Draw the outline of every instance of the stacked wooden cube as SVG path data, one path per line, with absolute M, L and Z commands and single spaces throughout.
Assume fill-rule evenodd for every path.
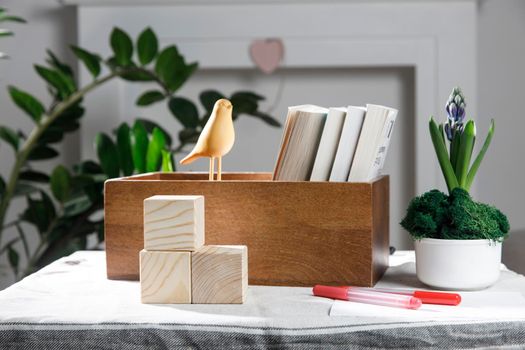
M 187 196 L 157 195 L 144 200 L 144 248 L 140 253 L 140 269 L 141 299 L 143 303 L 157 303 L 235 304 L 245 302 L 248 282 L 247 246 L 229 246 L 215 245 L 205 246 L 204 196 Z

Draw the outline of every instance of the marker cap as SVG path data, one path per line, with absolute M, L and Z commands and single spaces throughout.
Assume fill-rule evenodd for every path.
M 418 291 L 414 291 L 413 296 L 420 299 L 425 304 L 429 304 L 448 305 L 455 306 L 461 303 L 461 297 L 459 294 L 455 293 L 434 292 L 430 291 L 422 291 L 416 290 Z
M 313 294 L 316 296 L 324 297 L 333 299 L 348 300 L 349 300 L 348 293 L 349 287 L 333 286 L 316 285 L 313 289 Z

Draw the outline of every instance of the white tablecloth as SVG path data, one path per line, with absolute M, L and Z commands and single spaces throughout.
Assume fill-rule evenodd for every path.
M 482 347 L 525 347 L 525 316 L 506 319 L 471 319 L 409 318 L 396 316 L 386 307 L 384 314 L 371 311 L 368 315 L 364 305 L 359 313 L 330 316 L 333 300 L 311 296 L 311 288 L 250 286 L 246 303 L 242 305 L 146 305 L 140 303 L 140 287 L 138 282 L 106 280 L 104 252 L 78 252 L 70 256 L 59 260 L 0 293 L 0 348 L 7 347 L 24 349 L 41 348 L 107 348 L 138 349 L 150 345 L 160 348 L 182 347 L 213 348 L 219 344 L 224 348 L 262 348 L 275 347 L 298 348 L 346 348 L 350 346 L 368 348 L 387 347 L 391 349 L 413 347 L 467 348 Z M 391 267 L 377 286 L 404 288 L 423 288 L 414 275 L 413 252 L 399 252 L 391 258 Z M 480 293 L 512 293 L 523 296 L 525 292 L 525 277 L 504 269 L 498 284 Z

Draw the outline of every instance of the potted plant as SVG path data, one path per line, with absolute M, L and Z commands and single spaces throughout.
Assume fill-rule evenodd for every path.
M 408 207 L 406 215 L 401 224 L 410 234 L 415 241 L 416 263 L 416 271 L 418 279 L 429 286 L 445 289 L 477 290 L 485 288 L 496 282 L 500 274 L 501 244 L 509 230 L 509 224 L 506 216 L 495 207 L 474 201 L 469 193 L 471 185 L 493 137 L 494 131 L 494 120 L 492 120 L 485 140 L 476 158 L 471 162 L 476 136 L 476 125 L 472 119 L 465 122 L 466 106 L 464 97 L 460 89 L 455 87 L 446 104 L 447 119 L 445 123 L 438 125 L 432 116 L 429 122 L 430 134 L 438 160 L 448 188 L 448 195 L 435 189 L 413 198 Z

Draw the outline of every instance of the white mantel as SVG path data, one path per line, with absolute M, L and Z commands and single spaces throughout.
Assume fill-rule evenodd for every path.
M 452 87 L 458 85 L 468 92 L 470 115 L 476 115 L 476 70 L 477 0 L 423 1 L 352 0 L 348 1 L 293 0 L 152 0 L 61 0 L 65 4 L 78 6 L 78 45 L 106 55 L 110 53 L 107 41 L 108 34 L 114 26 L 121 27 L 135 37 L 145 26 L 151 26 L 159 36 L 162 45 L 175 43 L 188 59 L 200 61 L 200 69 L 251 69 L 253 65 L 248 53 L 248 48 L 253 39 L 279 37 L 284 41 L 286 58 L 283 68 L 357 68 L 414 67 L 415 104 L 414 151 L 407 155 L 413 157 L 415 176 L 415 193 L 421 193 L 431 188 L 443 188 L 443 181 L 428 133 L 428 119 L 431 114 L 443 115 L 443 106 Z M 123 120 L 130 120 L 137 115 L 128 115 L 129 89 L 123 83 L 113 83 L 112 88 L 88 98 L 97 99 L 96 106 L 88 108 L 89 115 L 83 120 L 82 149 L 84 157 L 92 154 L 91 141 L 100 129 L 110 130 Z M 82 69 L 81 84 L 90 81 L 90 75 Z

